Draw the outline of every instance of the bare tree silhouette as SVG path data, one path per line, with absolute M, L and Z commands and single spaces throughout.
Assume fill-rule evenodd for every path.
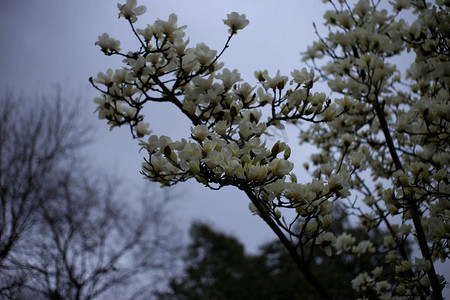
M 137 285 L 132 279 L 165 267 L 174 251 L 173 234 L 170 229 L 164 209 L 166 200 L 158 195 L 152 197 L 141 195 L 142 201 L 136 201 L 137 193 L 121 193 L 118 180 L 101 174 L 92 167 L 79 154 L 79 150 L 88 143 L 92 132 L 78 107 L 64 99 L 59 92 L 55 98 L 43 98 L 32 102 L 9 94 L 3 95 L 0 104 L 0 194 L 1 199 L 0 234 L 0 297 L 17 299 L 29 297 L 51 299 L 95 299 L 113 289 L 117 291 L 131 284 Z

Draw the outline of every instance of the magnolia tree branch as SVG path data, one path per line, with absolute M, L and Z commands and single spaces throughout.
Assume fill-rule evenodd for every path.
M 419 208 L 416 203 L 416 200 L 409 196 L 406 196 L 409 210 L 413 221 L 420 250 L 423 256 L 430 264 L 430 268 L 427 272 L 431 282 L 434 299 L 443 299 L 442 294 L 443 286 L 441 285 L 436 273 L 430 250 L 428 245 L 426 235 L 421 220 Z M 375 101 L 375 107 L 376 113 L 378 118 L 391 156 L 397 170 L 404 170 L 402 164 L 398 155 L 387 123 L 385 117 L 383 109 L 379 102 Z
M 306 280 L 315 288 L 316 292 L 320 295 L 322 299 L 332 299 L 331 295 L 329 295 L 326 289 L 322 284 L 318 278 L 312 273 L 303 257 L 303 255 L 299 255 L 296 248 L 280 229 L 268 213 L 266 208 L 262 205 L 260 201 L 255 194 L 251 189 L 245 189 L 244 191 L 257 210 L 259 215 L 264 221 L 273 231 L 289 253 L 290 257 L 294 260 L 298 268 L 303 274 Z
M 319 247 L 330 256 L 344 253 L 357 259 L 362 255 L 384 255 L 386 263 L 374 270 L 365 270 L 352 280 L 351 286 L 360 297 L 433 297 L 440 300 L 445 282 L 436 274 L 433 263 L 437 258 L 448 259 L 448 243 L 450 199 L 448 189 L 450 119 L 446 113 L 449 94 L 448 61 L 446 12 L 442 5 L 423 7 L 415 1 L 391 0 L 392 12 L 379 9 L 381 1 L 362 0 L 352 5 L 346 1 L 332 7 L 324 16 L 327 25 L 334 30 L 306 50 L 303 60 L 310 61 L 334 93 L 341 94 L 341 98 L 332 99 L 322 92 L 314 92 L 314 84 L 319 79 L 311 69 L 293 70 L 291 77 L 280 74 L 271 75 L 266 71 L 255 71 L 256 85 L 244 82 L 238 71 L 224 68 L 219 59 L 229 46 L 231 39 L 250 23 L 244 15 L 233 12 L 222 21 L 229 29 L 225 45 L 219 53 L 202 43 L 189 47 L 184 31 L 185 26 L 178 26 L 176 15 L 170 15 L 168 21 L 158 20 L 142 29 L 135 28 L 134 24 L 146 8 L 131 0 L 119 6 L 119 16 L 128 20 L 141 46 L 137 52 L 120 53 L 120 42 L 106 34 L 101 35 L 96 43 L 106 55 L 124 56 L 124 68 L 100 73 L 90 82 L 102 95 L 94 100 L 98 105 L 99 118 L 107 121 L 111 128 L 127 125 L 146 153 L 141 173 L 148 179 L 169 186 L 192 178 L 209 188 L 217 190 L 225 186 L 233 186 L 245 192 L 251 201 L 250 209 L 261 216 L 278 237 L 307 279 L 322 297 L 331 298 L 307 266 L 314 258 L 314 248 Z M 170 137 L 152 135 L 142 109 L 153 102 L 171 102 L 192 122 L 190 137 L 174 142 Z M 287 124 L 301 124 L 300 142 L 314 144 L 320 151 L 310 156 L 313 165 L 312 178 L 305 183 L 298 183 L 294 173 L 290 146 L 281 141 L 271 142 L 269 128 L 283 130 Z M 364 230 L 375 235 L 386 235 L 383 243 L 377 246 L 369 239 L 358 240 L 348 232 L 331 232 L 333 204 L 342 202 L 349 203 L 348 212 L 357 215 Z M 402 54 L 405 48 L 413 49 L 417 58 L 405 77 L 412 82 L 407 93 L 397 86 L 402 83 L 400 71 L 388 61 Z M 422 257 L 411 262 L 408 243 L 416 243 L 411 232 L 411 218 Z M 410 28 L 399 18 L 401 11 L 414 7 L 417 19 Z M 323 65 L 318 64 L 324 57 L 330 59 Z M 311 245 L 308 255 L 302 250 Z M 364 195 L 364 201 L 358 201 L 358 195 Z M 384 233 L 383 221 L 390 234 Z M 288 209 L 292 215 L 282 215 Z

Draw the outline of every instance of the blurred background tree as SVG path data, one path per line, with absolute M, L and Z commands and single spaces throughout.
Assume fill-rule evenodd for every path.
M 156 294 L 161 299 L 290 299 L 318 299 L 319 295 L 307 282 L 290 257 L 283 245 L 277 240 L 262 245 L 257 254 L 246 254 L 242 243 L 234 237 L 213 229 L 210 225 L 195 222 L 190 229 L 191 240 L 184 258 L 184 270 L 182 274 L 172 277 L 169 284 L 169 292 Z M 355 299 L 359 296 L 357 292 L 349 288 L 352 279 L 362 272 L 369 272 L 380 265 L 387 270 L 392 269 L 386 262 L 382 254 L 365 254 L 357 258 L 353 255 L 345 254 L 329 257 L 322 249 L 314 248 L 314 258 L 310 263 L 311 269 L 314 273 L 324 284 L 335 299 Z M 336 208 L 332 231 L 338 232 L 344 229 L 358 239 L 370 239 L 375 246 L 383 243 L 383 234 L 365 231 L 359 227 L 352 227 L 348 217 L 342 209 Z
M 96 299 L 113 292 L 122 294 L 121 299 L 132 298 L 134 294 L 153 288 L 149 281 L 153 275 L 167 268 L 176 255 L 175 236 L 168 222 L 166 208 L 167 198 L 149 189 L 140 196 L 129 188 L 122 193 L 119 178 L 102 174 L 81 152 L 94 135 L 89 124 L 75 101 L 66 101 L 59 89 L 55 96 L 32 99 L 17 96 L 12 93 L 5 93 L 0 100 L 0 206 L 0 299 Z

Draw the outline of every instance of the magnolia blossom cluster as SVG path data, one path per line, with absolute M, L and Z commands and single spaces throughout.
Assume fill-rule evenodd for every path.
M 345 110 L 331 103 L 324 93 L 314 93 L 310 91 L 317 78 L 310 69 L 294 70 L 291 79 L 278 73 L 272 77 L 265 71 L 254 72 L 260 87 L 243 82 L 238 71 L 223 68 L 223 64 L 218 62 L 219 54 L 203 43 L 188 48 L 189 41 L 184 38 L 184 26 L 177 26 L 177 18 L 173 13 L 167 21 L 157 20 L 143 29 L 134 28 L 137 16 L 146 10 L 134 1 L 129 1 L 123 5 L 118 5 L 120 11 L 119 16 L 128 20 L 141 44 L 139 51 L 124 53 L 119 53 L 118 42 L 104 33 L 96 44 L 108 55 L 122 55 L 126 67 L 114 71 L 110 69 L 105 73 L 100 72 L 91 82 L 103 95 L 94 100 L 98 105 L 97 111 L 100 119 L 106 119 L 112 128 L 128 124 L 134 136 L 143 137 L 151 133 L 142 113 L 142 109 L 147 102 L 173 102 L 192 122 L 191 135 L 188 140 L 172 141 L 169 137 L 153 135 L 141 141 L 141 146 L 150 154 L 143 165 L 143 174 L 152 180 L 168 185 L 194 178 L 208 186 L 219 188 L 226 185 L 234 185 L 241 189 L 267 185 L 285 177 L 294 167 L 289 161 L 290 147 L 281 141 L 267 146 L 264 137 L 269 135 L 267 129 L 272 126 L 282 128 L 281 121 L 313 120 L 320 122 L 331 119 Z M 249 23 L 243 15 L 233 12 L 223 21 L 231 30 L 225 49 L 231 38 Z M 264 121 L 262 111 L 263 107 L 270 107 L 271 114 Z M 267 196 L 271 188 L 265 188 L 264 197 L 273 200 L 275 196 Z M 337 180 L 330 177 L 330 184 Z
M 417 297 L 418 287 L 423 288 L 430 288 L 430 283 L 429 279 L 425 273 L 430 269 L 430 263 L 422 259 L 416 257 L 414 262 L 406 260 L 401 261 L 395 268 L 395 276 L 398 283 L 394 287 L 390 281 L 383 280 L 383 267 L 377 267 L 369 273 L 365 271 L 352 280 L 352 286 L 355 290 L 364 292 L 371 290 L 375 291 L 379 299 L 409 299 Z M 415 288 L 411 289 L 411 282 L 414 282 Z
M 295 175 L 291 173 L 294 165 L 289 160 L 291 152 L 289 145 L 279 141 L 270 143 L 265 137 L 270 136 L 269 127 L 284 128 L 283 122 L 311 121 L 318 123 L 330 121 L 347 110 L 353 100 L 346 98 L 332 103 L 325 93 L 311 91 L 317 79 L 314 71 L 305 68 L 293 71 L 290 78 L 277 72 L 273 77 L 266 71 L 255 71 L 256 86 L 243 81 L 238 71 L 225 68 L 218 60 L 221 54 L 202 43 L 189 48 L 189 39 L 185 39 L 184 26 L 178 26 L 176 14 L 170 15 L 168 21 L 158 20 L 142 29 L 133 27 L 145 9 L 134 1 L 129 1 L 123 5 L 118 4 L 119 16 L 128 20 L 141 46 L 137 52 L 120 53 L 119 42 L 105 34 L 99 37 L 97 44 L 106 55 L 119 55 L 123 57 L 124 68 L 99 73 L 91 82 L 103 94 L 95 100 L 99 118 L 106 119 L 112 128 L 124 125 L 129 125 L 133 136 L 141 138 L 140 145 L 148 154 L 142 166 L 142 174 L 147 178 L 167 186 L 192 178 L 209 187 L 215 189 L 230 185 L 251 193 L 259 204 L 259 211 L 252 202 L 251 208 L 255 213 L 266 214 L 275 220 L 290 235 L 299 230 L 297 225 L 284 226 L 281 222 L 281 208 L 294 208 L 302 220 L 299 236 L 305 236 L 303 244 L 311 243 L 321 247 L 330 255 L 335 236 L 327 230 L 332 220 L 330 215 L 334 199 L 348 196 L 348 172 L 330 171 L 325 179 L 305 185 L 297 183 Z M 147 102 L 172 102 L 192 122 L 191 137 L 174 142 L 170 137 L 153 135 L 146 137 L 152 133 L 142 111 Z M 227 48 L 232 37 L 250 23 L 244 16 L 233 11 L 223 23 L 229 27 L 229 35 L 223 50 Z
M 345 168 L 351 175 L 348 182 L 351 193 L 363 198 L 368 212 L 361 214 L 361 207 L 350 201 L 347 206 L 360 215 L 361 226 L 373 232 L 385 227 L 391 235 L 377 251 L 384 254 L 387 262 L 395 265 L 394 270 L 388 268 L 379 274 L 361 273 L 353 282 L 353 288 L 364 294 L 373 290 L 382 299 L 407 299 L 431 295 L 439 299 L 445 281 L 434 270 L 433 261 L 437 259 L 445 261 L 450 258 L 450 184 L 449 180 L 450 152 L 450 111 L 449 92 L 450 66 L 448 40 L 449 31 L 448 4 L 437 0 L 434 5 L 423 1 L 398 0 L 389 2 L 391 10 L 379 9 L 366 0 L 359 0 L 351 9 L 349 1 L 331 1 L 333 9 L 325 13 L 326 24 L 332 28 L 328 34 L 308 48 L 303 59 L 319 70 L 319 61 L 324 65 L 321 69 L 332 91 L 351 99 L 344 112 L 325 124 L 316 124 L 301 133 L 301 141 L 313 143 L 320 149 L 320 153 L 312 155 L 311 159 L 315 167 L 310 173 L 319 180 L 337 168 Z M 405 50 L 414 51 L 415 59 L 403 78 L 393 60 Z M 336 239 L 335 247 L 339 253 L 352 251 L 356 242 L 355 238 L 344 233 Z M 415 260 L 423 263 L 415 267 L 405 246 L 410 241 L 416 241 L 422 257 Z M 418 18 L 412 23 L 399 18 L 407 8 Z M 396 272 L 395 282 L 385 283 L 383 275 Z
M 250 23 L 244 15 L 234 12 L 222 21 L 230 29 L 223 51 L 212 50 L 204 42 L 190 47 L 184 32 L 185 26 L 177 26 L 177 15 L 171 14 L 166 22 L 159 19 L 143 28 L 135 28 L 138 18 L 146 9 L 132 0 L 124 4 L 118 4 L 119 16 L 128 21 L 140 46 L 136 51 L 120 52 L 120 42 L 104 33 L 96 43 L 106 55 L 115 55 L 123 58 L 124 68 L 99 73 L 91 82 L 102 94 L 95 99 L 99 118 L 106 119 L 112 128 L 126 125 L 148 155 L 142 166 L 142 174 L 147 178 L 167 186 L 193 178 L 214 190 L 233 185 L 246 193 L 251 200 L 250 209 L 266 221 L 299 262 L 299 268 L 308 275 L 307 254 L 303 253 L 306 246 L 319 247 L 327 254 L 360 257 L 374 255 L 383 256 L 386 265 L 363 272 L 352 281 L 353 288 L 362 295 L 375 295 L 383 299 L 434 296 L 437 300 L 444 284 L 443 278 L 436 274 L 433 263 L 436 259 L 447 260 L 450 255 L 449 237 L 450 227 L 449 138 L 450 132 L 449 81 L 448 14 L 444 3 L 438 0 L 432 8 L 423 1 L 390 0 L 391 10 L 380 9 L 368 0 L 357 1 L 353 7 L 346 0 L 330 1 L 333 9 L 325 13 L 326 24 L 334 30 L 307 49 L 303 59 L 311 64 L 312 69 L 294 70 L 289 76 L 261 71 L 255 71 L 256 84 L 244 82 L 238 70 L 229 70 L 218 61 L 233 37 Z M 152 102 L 169 102 L 179 109 L 192 124 L 190 136 L 177 142 L 166 136 L 152 135 L 142 110 Z M 292 167 L 290 146 L 281 141 L 269 142 L 270 129 L 280 129 L 291 123 L 303 125 L 300 135 L 301 142 L 313 143 L 319 150 L 305 166 L 313 177 L 309 183 L 298 183 Z M 384 236 L 383 241 L 379 243 L 357 237 L 348 232 L 331 233 L 335 202 L 357 216 L 367 237 Z M 406 49 L 415 53 L 415 60 L 404 77 L 393 62 Z M 337 96 L 333 101 L 323 92 L 313 92 L 314 83 L 319 79 L 315 73 L 327 79 L 330 88 Z M 412 260 L 408 244 L 416 239 L 422 257 Z M 402 12 L 410 8 L 417 18 L 412 24 L 401 19 Z M 291 210 L 295 216 L 289 222 L 284 210 Z M 284 234 L 297 241 L 294 247 Z
M 105 54 L 122 56 L 126 67 L 113 71 L 101 72 L 90 82 L 103 94 L 95 100 L 99 118 L 106 119 L 112 128 L 129 124 L 133 136 L 141 138 L 140 145 L 148 154 L 142 166 L 142 173 L 149 179 L 167 186 L 193 178 L 211 188 L 216 189 L 230 185 L 252 194 L 259 208 L 252 201 L 251 209 L 256 213 L 269 216 L 283 229 L 291 235 L 300 230 L 299 237 L 304 236 L 302 243 L 322 247 L 330 256 L 335 238 L 328 230 L 332 219 L 330 215 L 335 199 L 349 196 L 347 181 L 350 176 L 346 170 L 328 172 L 325 179 L 307 184 L 299 184 L 292 173 L 293 163 L 289 161 L 291 151 L 289 145 L 279 141 L 270 143 L 265 137 L 269 136 L 269 127 L 284 128 L 283 122 L 311 121 L 316 123 L 329 122 L 347 110 L 352 102 L 349 97 L 332 103 L 325 93 L 311 91 L 317 79 L 313 70 L 303 69 L 293 71 L 290 77 L 277 73 L 271 76 L 267 71 L 255 71 L 256 85 L 244 82 L 238 71 L 225 68 L 218 60 L 221 54 L 202 43 L 190 47 L 184 32 L 185 26 L 178 26 L 176 14 L 170 15 L 168 21 L 158 20 L 144 28 L 134 28 L 139 16 L 146 9 L 129 0 L 125 5 L 117 5 L 120 11 L 119 16 L 128 20 L 141 46 L 137 52 L 120 53 L 119 42 L 104 33 L 97 43 Z M 142 111 L 148 102 L 172 102 L 192 122 L 191 136 L 175 142 L 170 137 L 153 135 L 146 137 L 152 133 Z M 227 48 L 232 37 L 250 23 L 243 15 L 233 12 L 223 22 L 229 29 L 229 35 L 223 50 Z M 304 220 L 299 224 L 283 225 L 280 209 L 294 208 L 298 215 L 295 220 Z
M 270 152 L 257 136 L 247 141 L 246 147 L 241 147 L 234 141 L 225 141 L 216 133 L 210 133 L 206 125 L 198 125 L 191 128 L 193 142 L 184 140 L 175 143 L 167 136 L 160 137 L 153 135 L 146 141 L 141 141 L 142 148 L 148 151 L 149 157 L 143 165 L 143 173 L 150 179 L 168 185 L 194 177 L 203 184 L 214 187 L 210 184 L 216 184 L 220 187 L 227 185 L 234 185 L 242 189 L 257 186 L 268 184 L 289 174 L 293 167 L 292 163 L 287 160 L 289 148 L 285 148 L 283 157 L 276 157 L 280 152 L 280 141 L 275 144 Z

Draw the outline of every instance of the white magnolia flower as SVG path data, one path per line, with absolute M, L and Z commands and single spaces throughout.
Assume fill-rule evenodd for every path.
M 137 16 L 140 15 L 144 14 L 146 11 L 146 7 L 143 5 L 137 6 L 137 1 L 135 0 L 127 0 L 126 4 L 117 4 L 119 10 L 120 10 L 119 14 L 119 18 L 122 17 L 129 20 L 133 23 L 137 21 Z
M 152 27 L 153 33 L 159 36 L 163 34 L 170 36 L 174 35 L 178 30 L 181 33 L 177 36 L 181 37 L 185 34 L 180 31 L 183 29 L 187 27 L 185 26 L 179 27 L 177 26 L 177 22 L 178 18 L 176 14 L 172 13 L 169 17 L 168 21 L 163 21 L 159 19 L 156 21 Z
M 210 132 L 207 125 L 198 125 L 194 127 L 191 127 L 191 133 L 193 138 L 197 140 L 202 141 L 206 139 L 206 137 L 210 135 Z
M 338 255 L 345 252 L 349 251 L 357 239 L 352 236 L 352 235 L 345 232 L 344 232 L 337 237 L 334 246 L 337 251 L 337 253 Z
M 336 239 L 332 232 L 323 232 L 319 234 L 316 240 L 316 245 L 318 245 L 326 252 L 327 256 L 331 256 L 332 253 L 331 246 L 333 246 L 336 241 Z
M 386 281 L 380 281 L 375 284 L 375 290 L 378 292 L 376 293 L 381 293 L 390 289 L 392 285 Z
M 102 51 L 106 53 L 107 52 L 110 50 L 113 51 L 120 51 L 121 49 L 119 48 L 120 44 L 120 41 L 113 39 L 115 38 L 108 37 L 110 36 L 106 33 L 103 33 L 102 35 L 98 37 L 98 41 L 94 44 L 100 46 Z
M 186 53 L 186 48 L 188 45 L 190 41 L 188 38 L 185 42 L 181 36 L 177 36 L 171 44 L 172 47 L 178 55 L 179 56 L 183 57 Z
M 194 55 L 196 55 L 198 61 L 202 66 L 206 66 L 210 64 L 214 59 L 217 52 L 216 50 L 212 50 L 204 43 L 198 43 L 194 49 Z
M 203 143 L 203 151 L 206 153 L 208 153 L 216 149 L 218 143 L 216 142 L 218 141 L 206 139 Z M 217 149 L 219 149 L 218 147 Z
M 314 75 L 314 70 L 312 69 L 308 72 L 309 71 L 305 68 L 304 68 L 300 71 L 295 69 L 291 74 L 293 78 L 292 82 L 290 83 L 294 82 L 298 84 L 307 84 L 311 82 L 312 81 L 317 81 L 318 79 L 317 77 L 315 80 Z
M 270 94 L 266 92 L 263 88 L 259 87 L 257 90 L 257 95 L 259 99 L 259 102 L 261 105 L 270 104 L 273 102 L 273 95 Z
M 389 1 L 389 3 L 394 7 L 392 8 L 396 11 L 399 11 L 403 9 L 407 9 L 411 6 L 411 2 L 408 0 L 395 0 L 393 1 Z
M 309 232 L 313 233 L 316 232 L 316 231 L 318 227 L 318 221 L 317 223 L 316 219 L 312 219 L 312 220 L 308 222 L 306 227 L 306 231 Z
M 367 252 L 372 254 L 375 253 L 376 250 L 371 241 L 364 240 L 364 241 L 359 242 L 357 246 L 353 246 L 352 248 L 352 252 L 358 255 L 367 253 Z
M 196 143 L 187 143 L 179 153 L 180 157 L 186 160 L 193 161 L 191 160 L 195 160 L 199 161 L 202 157 L 202 150 L 198 144 Z
M 98 73 L 96 78 L 93 81 L 97 83 L 99 83 L 103 85 L 108 86 L 112 85 L 114 83 L 114 79 L 113 78 L 114 74 L 112 69 L 108 69 L 106 72 L 106 74 L 102 72 L 100 72 Z
M 265 79 L 264 75 L 268 75 L 268 70 L 262 70 L 264 71 L 258 70 L 260 71 L 254 71 L 254 75 L 256 79 L 260 82 L 264 82 L 265 80 Z
M 220 135 L 226 135 L 227 130 L 229 127 L 229 123 L 225 120 L 221 120 L 220 122 L 219 120 L 213 128 L 216 133 Z
M 237 88 L 235 92 L 239 98 L 243 101 L 244 101 L 251 96 L 251 94 L 255 87 L 253 87 L 249 84 L 248 83 L 244 83 L 237 86 Z M 250 103 L 246 101 L 246 105 L 250 105 Z
M 143 170 L 144 172 L 149 171 L 151 171 L 157 174 L 165 171 L 166 170 L 167 160 L 161 156 L 159 155 L 153 155 L 151 158 L 151 166 L 148 164 L 143 164 Z
M 234 34 L 239 30 L 243 29 L 244 28 L 249 24 L 249 20 L 246 19 L 246 15 L 244 14 L 240 14 L 236 12 L 232 12 L 231 14 L 227 14 L 227 19 L 224 19 L 224 24 L 230 27 L 229 32 L 230 34 Z
M 151 25 L 146 25 L 148 26 L 144 29 L 136 29 L 137 33 L 144 37 L 145 41 L 149 42 L 152 39 L 153 33 Z
M 201 160 L 210 168 L 213 168 L 220 165 L 224 159 L 224 157 L 222 153 L 218 151 L 214 150 L 208 152 L 207 157 Z
M 268 169 L 267 166 L 263 165 L 260 165 L 259 161 L 258 163 L 257 161 L 256 165 L 250 165 L 246 171 L 248 180 L 251 181 L 255 179 L 262 182 L 263 181 L 266 179 L 268 173 Z
M 194 71 L 198 69 L 199 65 L 195 55 L 191 52 L 192 53 L 189 53 L 183 57 L 181 67 L 186 73 L 189 73 Z
M 146 135 L 151 134 L 152 131 L 148 129 L 149 125 L 149 123 L 140 122 L 134 129 L 138 137 L 142 137 Z
M 372 277 L 370 277 L 368 273 L 365 272 L 358 275 L 358 276 L 351 281 L 352 285 L 352 287 L 355 291 L 366 290 L 366 286 L 372 284 L 374 280 Z
M 278 89 L 282 90 L 286 84 L 288 80 L 288 77 L 286 76 L 282 76 L 281 77 L 280 72 L 278 69 L 276 76 L 272 78 L 267 74 L 263 74 L 263 76 L 265 80 L 264 86 L 266 89 L 266 90 L 270 88 L 270 89 L 274 89 L 278 88 Z
M 236 69 L 232 71 L 228 70 L 230 69 L 225 68 L 222 72 L 222 73 L 217 75 L 216 78 L 220 79 L 223 83 L 223 85 L 226 89 L 230 89 L 236 83 L 243 80 L 242 79 L 240 76 L 240 73 Z
M 286 160 L 282 159 L 274 159 L 271 163 L 270 165 L 271 169 L 273 175 L 278 176 L 283 176 L 289 174 L 289 172 L 293 169 L 294 165 L 290 162 Z
M 231 159 L 225 160 L 223 164 L 221 166 L 224 170 L 226 176 L 229 177 L 235 176 L 239 178 L 244 179 L 245 177 L 243 168 L 238 158 L 232 157 Z
M 132 76 L 129 70 L 125 69 L 116 69 L 114 72 L 113 78 L 112 78 L 114 82 L 121 84 L 121 83 L 125 83 L 132 80 Z

